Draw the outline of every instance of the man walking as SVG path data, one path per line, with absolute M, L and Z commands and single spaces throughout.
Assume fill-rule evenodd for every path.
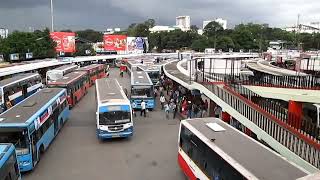
M 146 104 L 142 99 L 141 104 L 141 111 L 140 115 L 141 117 L 143 113 L 145 118 L 146 116 Z
M 164 108 L 165 98 L 163 94 L 160 96 L 161 109 L 163 110 Z

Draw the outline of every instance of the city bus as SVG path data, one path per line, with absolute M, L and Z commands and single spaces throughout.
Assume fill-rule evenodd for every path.
M 139 69 L 140 68 L 146 72 L 150 78 L 152 82 L 154 85 L 155 86 L 159 86 L 161 73 L 161 65 L 139 65 Z
M 97 112 L 96 110 L 97 137 L 100 139 L 120 137 L 128 137 L 133 135 L 133 130 L 132 111 L 130 102 L 127 97 L 122 88 L 116 79 L 103 78 L 96 80 L 96 96 Z
M 70 107 L 74 107 L 87 92 L 89 88 L 89 78 L 88 74 L 84 71 L 75 71 L 70 73 L 55 81 L 52 81 L 48 83 L 48 87 L 61 88 L 66 88 L 68 96 L 67 95 L 67 100 Z
M 44 88 L 36 93 L 0 115 L 0 143 L 12 143 L 15 147 L 20 171 L 23 172 L 32 170 L 41 158 L 41 156 L 49 146 L 55 137 L 69 117 L 70 113 L 68 104 L 66 99 L 67 95 L 67 91 L 62 88 Z
M 60 67 L 47 71 L 46 76 L 46 81 L 47 85 L 50 81 L 53 81 L 57 80 L 61 78 L 67 74 L 77 69 L 78 67 L 77 65 L 69 64 L 68 65 L 64 65 Z
M 96 79 L 98 79 L 102 78 L 106 76 L 105 67 L 105 65 L 103 64 L 90 64 L 92 65 L 85 66 L 77 69 L 77 71 L 84 71 L 88 73 L 90 80 L 89 85 L 90 83 L 90 87 L 94 84 Z
M 154 90 L 154 86 L 150 78 L 146 72 L 138 68 L 133 68 L 131 74 L 131 90 L 130 97 L 131 103 L 135 103 L 136 110 L 137 109 L 141 109 L 141 101 L 143 100 L 146 104 L 146 108 L 150 110 L 154 109 L 155 107 L 155 103 Z
M 1 94 L 0 100 L 1 112 L 3 112 L 9 108 L 13 106 L 29 96 L 35 93 L 39 89 L 43 87 L 41 76 L 37 73 L 26 73 L 24 74 L 19 74 L 7 79 L 0 81 L 0 96 Z
M 3 180 L 19 180 L 21 179 L 21 175 L 19 169 L 14 145 L 9 143 L 3 144 L 1 142 L 0 147 L 0 179 Z
M 287 180 L 291 180 L 301 178 L 306 176 L 310 173 L 297 166 L 292 162 L 290 162 L 272 150 L 217 118 L 203 118 L 197 119 L 182 120 L 180 124 L 178 147 L 178 163 L 183 172 L 189 179 L 194 180 L 198 179 L 205 180 L 217 179 L 230 180 L 241 180 L 248 179 L 252 180 L 257 179 L 268 179 L 272 180 L 276 179 Z

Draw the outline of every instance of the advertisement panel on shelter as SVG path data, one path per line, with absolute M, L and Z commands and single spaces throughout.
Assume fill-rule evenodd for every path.
M 75 40 L 75 33 L 73 32 L 52 32 L 51 31 L 50 36 L 56 43 L 56 52 L 73 53 L 76 51 Z
M 125 51 L 126 49 L 127 36 L 125 35 L 104 35 L 104 50 L 109 51 Z
M 128 37 L 127 40 L 127 52 L 130 53 L 142 53 L 147 51 L 148 49 L 148 39 L 145 37 Z

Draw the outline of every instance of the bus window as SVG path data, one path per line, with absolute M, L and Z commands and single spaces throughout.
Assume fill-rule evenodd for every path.
M 9 131 L 6 129 L 2 129 L 4 130 L 0 130 L 0 142 L 3 143 L 12 143 L 15 145 L 16 151 L 18 155 L 25 154 L 29 153 L 28 152 L 28 146 L 27 139 L 28 139 L 26 135 L 25 130 L 17 129 L 13 129 Z

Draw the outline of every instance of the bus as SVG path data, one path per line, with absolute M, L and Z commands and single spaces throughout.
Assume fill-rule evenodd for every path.
M 200 119 L 196 119 L 182 120 L 180 124 L 178 146 L 178 164 L 186 176 L 191 180 L 201 179 L 202 180 L 221 179 L 225 180 L 264 179 L 274 180 L 272 179 L 291 180 L 301 178 L 306 176 L 310 173 L 290 162 L 275 152 L 260 143 L 217 118 L 202 118 Z
M 89 85 L 89 77 L 87 73 L 83 71 L 76 71 L 70 73 L 55 81 L 53 81 L 49 82 L 48 87 L 61 88 L 66 88 L 68 96 L 67 95 L 67 100 L 70 107 L 74 107 L 87 92 L 90 86 Z
M 5 143 L 7 144 L 1 143 L 0 146 L 0 179 L 3 180 L 19 180 L 21 179 L 21 175 L 19 169 L 16 155 L 15 150 L 15 148 L 13 144 Z
M 9 108 L 13 106 L 29 96 L 35 93 L 39 89 L 43 87 L 41 76 L 37 73 L 26 73 L 24 74 L 19 74 L 7 79 L 0 81 L 0 96 L 1 94 L 0 100 L 1 112 L 3 112 Z
M 139 65 L 139 69 L 140 68 L 143 70 L 147 73 L 151 80 L 154 85 L 155 86 L 159 86 L 160 82 L 161 70 L 161 65 Z
M 94 84 L 96 79 L 98 79 L 102 78 L 106 76 L 105 67 L 105 65 L 103 64 L 90 64 L 92 65 L 85 66 L 77 69 L 77 71 L 85 71 L 89 74 L 90 82 L 89 81 L 90 87 Z
M 154 86 L 150 78 L 146 72 L 138 68 L 133 68 L 131 74 L 131 90 L 130 97 L 131 103 L 135 103 L 136 110 L 137 109 L 141 109 L 141 101 L 143 100 L 146 104 L 146 108 L 152 111 L 155 107 L 155 103 L 154 90 Z
M 77 69 L 78 67 L 77 65 L 69 64 L 68 65 L 64 65 L 60 67 L 47 71 L 46 76 L 46 81 L 47 85 L 50 81 L 54 81 L 57 80 L 61 78 L 65 75 Z
M 96 96 L 97 112 L 96 110 L 97 138 L 102 139 L 120 137 L 129 137 L 133 135 L 133 128 L 132 111 L 130 102 L 116 79 L 103 78 L 96 80 Z
M 69 117 L 70 113 L 68 104 L 66 99 L 67 95 L 67 91 L 62 88 L 44 88 L 36 93 L 0 115 L 0 143 L 12 143 L 15 147 L 20 171 L 23 172 L 32 170 L 41 158 L 41 156 L 49 146 L 55 137 Z

